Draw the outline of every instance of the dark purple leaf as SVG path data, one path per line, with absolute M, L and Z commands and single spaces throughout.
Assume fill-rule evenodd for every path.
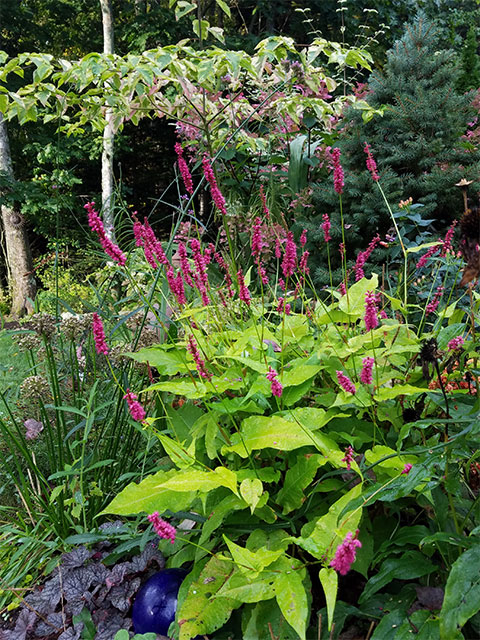
M 50 635 L 54 632 L 65 628 L 67 619 L 65 615 L 60 612 L 58 613 L 51 613 L 47 616 L 46 621 L 40 620 L 37 625 L 35 631 L 36 637 L 45 637 Z
M 99 529 L 106 533 L 112 533 L 119 530 L 123 529 L 125 525 L 124 524 L 121 520 L 115 520 L 117 521 L 103 523 L 99 527 Z
M 26 640 L 27 634 L 33 627 L 37 618 L 36 614 L 28 609 L 23 609 L 20 613 L 16 621 L 15 627 L 13 630 L 3 631 L 1 637 L 0 635 L 1 640 Z
M 87 550 L 85 547 L 81 546 L 71 551 L 62 555 L 61 564 L 61 569 L 74 568 L 83 566 L 92 555 L 92 552 Z
M 113 587 L 110 591 L 109 598 L 113 606 L 121 611 L 121 612 L 126 613 L 129 609 L 131 605 L 131 599 L 133 595 L 135 595 L 139 588 L 141 583 L 141 579 L 137 577 L 130 582 L 126 582 L 122 584 Z
M 25 599 L 30 606 L 41 615 L 45 615 L 49 613 L 54 612 L 61 598 L 60 580 L 58 576 L 55 577 L 47 581 L 40 590 L 38 590 L 28 595 Z
M 122 615 L 118 613 L 114 613 L 103 611 L 101 619 L 97 619 L 97 616 L 92 616 L 96 625 L 97 631 L 95 638 L 97 640 L 112 640 L 119 629 L 129 629 L 131 625 L 130 619 L 124 619 Z
M 107 587 L 111 587 L 122 583 L 124 579 L 126 574 L 131 573 L 131 562 L 124 562 L 114 566 L 107 576 L 105 580 Z
M 59 636 L 58 640 L 79 640 L 81 636 L 84 627 L 83 623 L 79 623 L 73 626 L 75 627 L 70 627 L 64 632 Z
M 148 544 L 140 555 L 134 557 L 130 563 L 130 570 L 132 573 L 143 572 L 150 564 L 153 560 L 157 563 L 160 569 L 163 569 L 165 565 L 164 559 L 156 544 Z

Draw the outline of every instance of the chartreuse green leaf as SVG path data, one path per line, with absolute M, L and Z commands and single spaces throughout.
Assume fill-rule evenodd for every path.
M 190 379 L 179 379 L 181 378 L 167 381 L 156 383 L 145 389 L 144 392 L 155 391 L 164 391 L 172 393 L 172 394 L 184 396 L 190 399 L 196 399 L 203 398 L 207 393 L 207 387 L 201 382 L 196 380 L 195 382 Z
M 146 478 L 138 484 L 132 483 L 122 490 L 101 513 L 112 513 L 120 515 L 130 515 L 145 512 L 150 513 L 157 511 L 161 513 L 169 509 L 184 510 L 190 507 L 197 494 L 196 490 L 191 489 L 196 485 L 191 485 L 188 491 L 177 491 L 165 488 L 163 484 L 178 474 L 176 470 L 160 471 Z
M 312 378 L 322 369 L 323 365 L 319 364 L 307 364 L 305 359 L 298 359 L 293 362 L 291 368 L 283 372 L 281 378 L 281 382 L 284 387 L 294 386 L 299 385 Z
M 219 487 L 223 486 L 230 489 L 234 494 L 238 495 L 236 473 L 224 467 L 218 467 L 211 471 L 201 471 L 197 470 L 185 471 L 178 471 L 161 485 L 163 489 L 167 489 L 179 492 L 190 492 L 193 488 L 201 493 L 210 491 Z
M 326 600 L 328 620 L 328 630 L 331 630 L 335 610 L 338 587 L 338 574 L 333 568 L 322 568 L 319 573 L 319 577 L 323 588 Z
M 367 291 L 374 291 L 378 286 L 378 276 L 374 273 L 370 279 L 363 278 L 348 288 L 348 295 L 343 295 L 338 304 L 338 308 L 352 317 L 362 317 L 365 311 L 365 295 Z
M 288 572 L 281 572 L 276 576 L 274 585 L 276 594 L 276 599 L 282 613 L 286 620 L 298 634 L 302 640 L 306 640 L 306 625 L 309 618 L 309 611 L 306 591 L 301 577 L 298 572 L 293 570 Z
M 334 452 L 343 457 L 342 453 L 332 439 L 320 433 L 313 432 L 298 421 L 286 419 L 278 415 L 271 416 L 252 416 L 243 420 L 240 433 L 233 434 L 231 439 L 232 445 L 222 447 L 222 453 L 234 452 L 243 458 L 247 457 L 254 450 L 269 448 L 285 451 L 289 451 L 309 445 L 314 447 L 326 456 L 334 458 Z
M 183 602 L 177 610 L 176 620 L 180 627 L 179 640 L 190 640 L 196 636 L 210 634 L 223 626 L 230 617 L 233 610 L 242 604 L 240 600 L 227 597 L 215 597 L 219 590 L 224 586 L 228 585 L 236 570 L 231 561 L 225 561 L 213 556 L 207 563 L 197 579 L 193 581 Z
M 223 538 L 228 547 L 234 561 L 241 572 L 253 578 L 257 577 L 264 569 L 276 560 L 283 555 L 283 550 L 270 550 L 265 547 L 261 547 L 255 551 L 251 551 L 236 544 L 223 535 Z
M 162 375 L 174 375 L 178 373 L 182 373 L 195 368 L 195 366 L 192 362 L 188 367 L 185 356 L 185 352 L 178 349 L 174 349 L 168 348 L 162 345 L 158 345 L 154 347 L 145 348 L 133 353 L 129 352 L 122 354 L 136 361 L 142 363 L 148 363 L 153 367 Z
M 454 637 L 470 618 L 480 611 L 480 542 L 465 552 L 454 562 L 447 580 L 443 604 L 440 614 L 440 640 L 449 640 Z
M 263 485 L 261 481 L 257 478 L 251 479 L 247 478 L 242 481 L 240 485 L 240 494 L 245 501 L 249 505 L 252 515 L 256 507 L 263 492 Z
M 362 515 L 362 511 L 360 507 L 355 508 L 343 514 L 342 513 L 350 501 L 360 496 L 362 491 L 362 484 L 360 483 L 350 490 L 330 507 L 328 513 L 314 521 L 306 524 L 302 529 L 302 536 L 297 538 L 292 538 L 296 543 L 314 556 L 319 559 L 323 559 L 327 552 L 332 558 L 337 547 L 344 539 L 348 532 L 355 532 L 358 527 Z
M 193 440 L 188 447 L 165 435 L 161 434 L 156 434 L 165 450 L 165 451 L 174 464 L 181 469 L 192 466 L 196 462 L 195 455 L 195 441 Z
M 275 597 L 274 580 L 275 576 L 270 572 L 269 577 L 258 577 L 247 574 L 236 572 L 227 584 L 223 586 L 216 595 L 218 597 L 227 597 L 242 601 L 244 603 L 255 603 L 263 600 L 267 600 Z

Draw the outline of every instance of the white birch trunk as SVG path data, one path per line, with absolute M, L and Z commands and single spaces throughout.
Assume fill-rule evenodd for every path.
M 27 233 L 26 232 L 24 219 L 20 212 L 6 205 L 1 205 L 1 220 L 3 228 L 8 275 L 9 290 L 12 300 L 11 316 L 20 316 L 32 311 L 32 303 L 36 290 L 32 269 L 32 263 Z M 7 128 L 2 114 L 0 112 L 0 171 L 5 172 L 13 181 L 14 177 Z
M 106 123 L 103 134 L 102 163 L 101 169 L 102 181 L 102 208 L 103 220 L 107 236 L 112 240 L 115 240 L 114 225 L 114 180 L 113 167 L 114 145 L 113 113 L 110 108 L 107 108 L 105 113 Z M 102 15 L 104 50 L 105 54 L 114 54 L 114 38 L 112 0 L 100 0 Z

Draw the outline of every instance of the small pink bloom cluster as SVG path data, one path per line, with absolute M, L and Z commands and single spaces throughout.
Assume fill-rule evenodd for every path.
M 351 464 L 354 459 L 354 451 L 352 447 L 348 446 L 345 451 L 345 456 L 341 461 L 346 463 L 347 468 L 348 472 L 351 468 Z
M 88 214 L 88 223 L 91 229 L 97 233 L 101 244 L 106 254 L 112 258 L 116 262 L 122 266 L 126 265 L 126 256 L 120 249 L 120 248 L 109 239 L 106 234 L 103 223 L 100 218 L 98 213 L 95 209 L 95 202 L 91 202 L 84 205 L 84 207 Z
M 205 177 L 210 186 L 212 198 L 217 208 L 223 216 L 227 215 L 226 203 L 224 197 L 219 188 L 211 164 L 211 160 L 206 154 L 203 158 L 202 162 L 204 174 Z
M 291 307 L 290 303 L 285 303 L 284 297 L 283 297 L 278 298 L 277 313 L 281 313 L 285 312 L 286 315 L 290 315 L 291 311 Z
M 417 270 L 425 266 L 426 266 L 427 263 L 430 257 L 431 257 L 441 249 L 441 245 L 435 245 L 428 249 L 426 253 L 421 257 L 417 263 L 416 268 Z
M 182 242 L 178 242 L 178 252 L 180 260 L 180 264 L 183 275 L 184 280 L 186 284 L 192 287 L 195 285 L 192 279 L 192 274 L 188 260 L 187 250 L 185 244 Z
M 305 246 L 307 239 L 307 230 L 305 229 L 304 228 L 300 237 L 300 244 L 302 248 Z
M 161 519 L 158 512 L 155 512 L 147 516 L 148 520 L 152 523 L 154 529 L 158 536 L 164 539 L 169 539 L 173 545 L 176 535 L 176 529 L 172 525 Z
M 358 254 L 355 266 L 355 278 L 357 282 L 364 277 L 364 273 L 363 268 L 369 257 L 376 247 L 380 242 L 380 236 L 377 234 L 371 241 L 368 246 L 366 250 Z
M 93 313 L 92 320 L 92 330 L 94 338 L 95 346 L 97 353 L 106 355 L 109 353 L 109 349 L 107 345 L 104 330 L 102 321 L 97 313 Z
M 208 380 L 212 380 L 213 374 L 206 369 L 205 362 L 201 357 L 198 348 L 198 346 L 193 335 L 190 335 L 188 339 L 187 346 L 187 350 L 192 356 L 196 366 L 196 368 L 200 376 Z
M 362 547 L 361 543 L 357 538 L 359 531 L 357 530 L 354 537 L 351 531 L 347 534 L 343 542 L 338 546 L 334 557 L 330 564 L 330 566 L 336 570 L 340 575 L 346 575 L 350 570 L 356 558 L 356 549 Z
M 376 305 L 376 297 L 374 291 L 367 291 L 365 295 L 365 312 L 364 319 L 366 330 L 370 331 L 376 328 L 379 324 L 378 319 L 378 311 Z
M 283 273 L 286 278 L 293 275 L 295 271 L 297 258 L 297 248 L 293 238 L 293 234 L 290 230 L 287 234 L 287 236 L 284 255 L 282 263 L 282 269 Z
M 352 381 L 341 371 L 337 369 L 336 373 L 339 385 L 347 392 L 352 394 L 356 394 L 356 388 Z
M 322 217 L 323 219 L 323 223 L 322 221 L 321 227 L 323 231 L 324 237 L 325 242 L 328 243 L 331 239 L 330 233 L 331 225 L 330 220 L 328 214 L 324 213 Z
M 408 475 L 413 466 L 411 463 L 406 463 L 403 470 L 402 469 L 401 475 L 403 474 Z
M 457 336 L 448 342 L 447 347 L 449 351 L 454 351 L 460 349 L 464 344 L 464 338 L 461 336 Z
M 130 391 L 127 387 L 126 393 L 123 397 L 127 402 L 130 414 L 135 421 L 141 422 L 145 419 L 146 413 L 143 407 L 138 400 L 138 396 Z
M 190 241 L 190 246 L 192 250 L 193 258 L 196 268 L 196 272 L 192 275 L 196 286 L 202 297 L 202 303 L 206 306 L 211 302 L 207 294 L 208 280 L 207 267 L 206 262 L 201 250 L 201 244 L 197 238 L 192 238 Z
M 362 359 L 362 369 L 360 375 L 360 381 L 364 384 L 373 384 L 373 373 L 374 357 L 366 357 Z
M 262 234 L 262 222 L 260 217 L 256 217 L 254 222 L 252 235 L 252 239 L 251 244 L 252 254 L 255 258 L 259 258 L 263 248 L 265 245 L 263 241 Z
M 281 383 L 277 379 L 278 375 L 277 371 L 270 366 L 268 371 L 266 375 L 267 379 L 271 382 L 271 391 L 273 395 L 277 397 L 281 397 L 283 391 L 283 387 Z
M 334 148 L 331 154 L 332 159 L 333 163 L 333 171 L 334 189 L 338 195 L 342 194 L 344 185 L 344 174 L 343 169 L 340 163 L 340 158 L 341 154 L 340 149 Z
M 237 273 L 237 277 L 239 289 L 239 297 L 243 302 L 249 306 L 251 302 L 251 298 L 249 290 L 245 283 L 243 274 L 240 269 Z
M 300 259 L 299 264 L 299 269 L 300 273 L 304 275 L 308 275 L 310 271 L 309 267 L 307 266 L 308 256 L 309 258 L 309 253 L 308 251 L 304 251 Z
M 192 175 L 188 167 L 187 162 L 183 156 L 183 149 L 181 144 L 178 141 L 175 146 L 175 150 L 177 153 L 178 167 L 180 171 L 185 188 L 190 195 L 193 195 L 193 184 Z
M 136 242 L 136 246 L 143 247 L 146 260 L 153 269 L 157 268 L 159 264 L 168 265 L 169 263 L 162 246 L 159 240 L 157 239 L 153 230 L 145 217 L 143 225 L 137 220 L 135 214 L 133 214 L 134 221 L 134 225 L 133 229 Z
M 451 248 L 452 244 L 453 237 L 455 232 L 455 228 L 457 224 L 457 220 L 455 220 L 448 230 L 443 241 L 440 253 L 440 257 L 445 257 L 445 256 Z
M 169 266 L 167 273 L 167 279 L 169 287 L 171 291 L 175 296 L 179 305 L 181 306 L 186 304 L 187 302 L 185 294 L 183 279 L 181 273 L 179 273 L 175 276 L 172 266 Z
M 344 282 L 342 281 L 339 285 L 339 291 L 343 297 L 343 295 L 346 295 L 347 291 L 346 287 Z
M 366 141 L 364 144 L 364 150 L 367 155 L 366 164 L 367 168 L 371 174 L 373 181 L 379 181 L 379 175 L 377 169 L 376 163 L 373 157 L 369 146 Z
M 431 313 L 435 312 L 439 304 L 444 288 L 441 284 L 437 289 L 433 298 L 427 305 L 426 308 L 426 313 Z

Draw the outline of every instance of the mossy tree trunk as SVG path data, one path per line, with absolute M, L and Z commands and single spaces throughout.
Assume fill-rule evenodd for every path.
M 24 219 L 20 212 L 14 207 L 6 204 L 1 204 L 1 218 L 3 229 L 8 275 L 9 292 L 12 299 L 11 315 L 19 317 L 32 310 L 32 303 L 36 290 L 32 267 L 32 262 L 28 238 Z M 14 177 L 7 128 L 2 114 L 0 112 L 0 169 L 13 183 Z

